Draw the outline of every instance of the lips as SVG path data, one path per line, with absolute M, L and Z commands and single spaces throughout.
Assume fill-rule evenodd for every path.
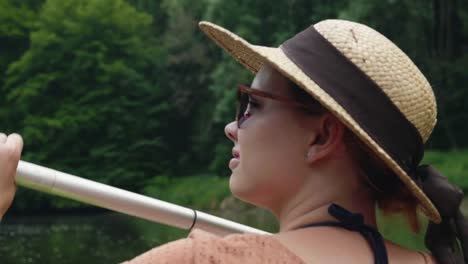
M 238 159 L 240 156 L 239 151 L 234 149 L 232 151 L 232 155 L 233 157 Z

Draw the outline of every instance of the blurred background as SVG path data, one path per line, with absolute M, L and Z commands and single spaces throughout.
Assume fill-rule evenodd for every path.
M 259 0 L 255 1 L 199 0 L 0 0 L 0 131 L 21 133 L 26 145 L 21 159 L 182 205 L 202 210 L 273 232 L 277 227 L 269 213 L 239 202 L 228 193 L 228 178 L 230 171 L 228 167 L 232 145 L 224 135 L 224 125 L 233 119 L 235 110 L 235 87 L 241 83 L 249 83 L 253 75 L 228 56 L 199 31 L 197 24 L 200 20 L 208 20 L 224 26 L 255 44 L 276 46 L 311 24 L 327 18 L 342 18 L 364 23 L 380 31 L 405 51 L 414 61 L 432 84 L 438 101 L 438 124 L 426 147 L 425 161 L 433 164 L 464 190 L 468 190 L 468 6 L 459 0 L 353 0 Z M 115 263 L 129 259 L 159 244 L 186 236 L 187 232 L 113 213 L 61 198 L 57 198 L 20 188 L 13 205 L 0 226 L 0 263 Z M 386 237 L 406 246 L 424 250 L 421 234 L 412 234 L 398 215 L 386 220 L 380 219 L 379 225 Z

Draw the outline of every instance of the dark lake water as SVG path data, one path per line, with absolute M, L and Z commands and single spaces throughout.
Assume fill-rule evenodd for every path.
M 187 236 L 187 231 L 177 229 L 115 213 L 101 213 L 89 215 L 55 215 L 47 216 L 7 217 L 0 226 L 0 263 L 4 264 L 43 263 L 118 263 L 131 258 L 153 247 L 168 241 Z
M 38 216 L 6 216 L 4 220 L 0 225 L 0 264 L 49 263 L 119 263 L 132 258 L 154 247 L 170 241 L 188 236 L 188 231 L 178 229 L 116 213 L 105 212 L 92 214 L 78 215 L 74 214 Z M 271 231 L 275 228 L 273 220 L 269 215 L 258 214 L 257 211 L 253 214 L 246 213 L 240 214 L 233 214 L 227 218 L 258 227 L 262 225 Z

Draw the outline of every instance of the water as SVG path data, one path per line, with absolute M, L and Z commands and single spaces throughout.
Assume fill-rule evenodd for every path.
M 90 215 L 64 215 L 46 216 L 8 217 L 0 226 L 0 263 L 5 264 L 48 263 L 118 263 L 131 258 L 151 248 L 166 242 L 187 236 L 187 231 L 177 229 L 115 213 L 103 213 Z
M 75 215 L 15 216 L 7 216 L 0 225 L 0 264 L 53 263 L 119 263 L 132 258 L 152 248 L 167 242 L 188 236 L 188 231 L 178 229 L 116 213 L 107 212 L 97 214 Z M 274 231 L 276 227 L 272 216 L 262 211 L 225 212 L 219 216 L 256 227 L 265 229 L 269 231 Z

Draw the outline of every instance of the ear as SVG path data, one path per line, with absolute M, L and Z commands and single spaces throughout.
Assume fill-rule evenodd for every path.
M 345 127 L 336 117 L 331 114 L 324 114 L 318 121 L 317 132 L 311 140 L 310 140 L 307 153 L 306 160 L 309 164 L 323 159 L 329 156 L 336 151 L 342 146 Z

